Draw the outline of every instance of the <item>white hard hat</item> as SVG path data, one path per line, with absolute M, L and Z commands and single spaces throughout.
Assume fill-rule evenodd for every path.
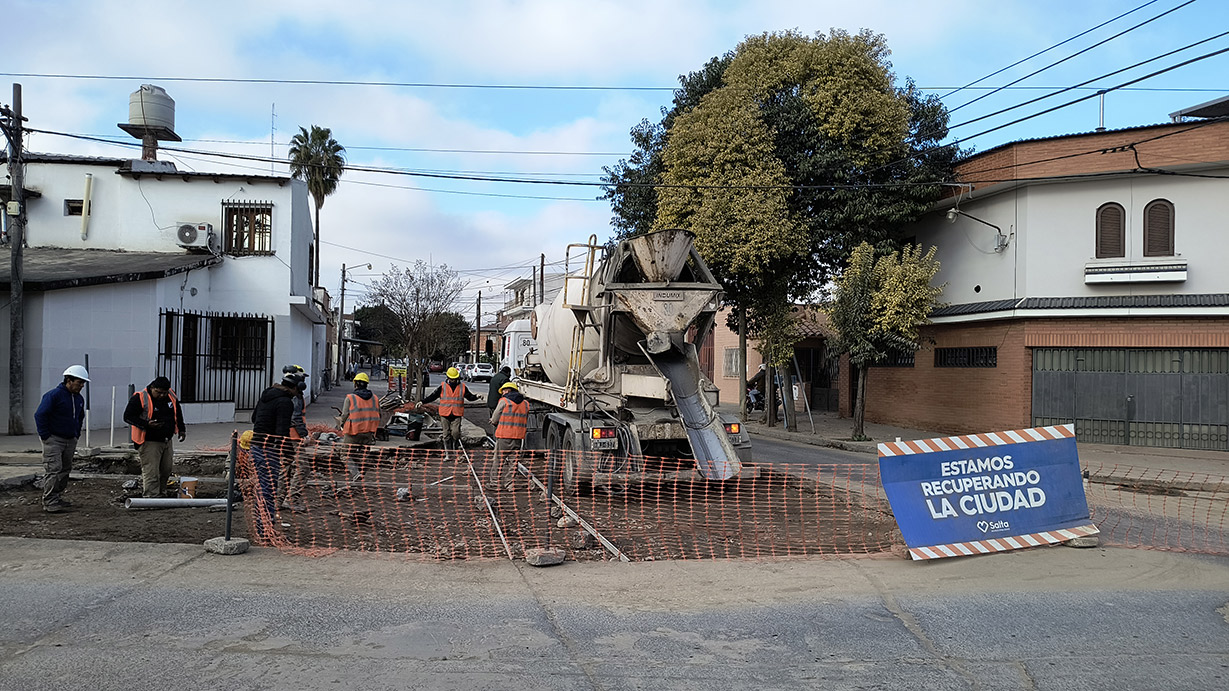
M 89 378 L 88 373 L 84 366 L 80 365 L 72 365 L 63 372 L 63 376 L 69 376 L 89 382 Z

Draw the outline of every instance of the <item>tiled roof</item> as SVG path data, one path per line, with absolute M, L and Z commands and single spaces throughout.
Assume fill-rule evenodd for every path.
M 1160 295 L 1103 296 L 1087 297 L 1034 297 L 949 305 L 934 310 L 930 317 L 939 317 L 986 313 L 1009 310 L 1097 309 L 1128 308 L 1220 307 L 1229 306 L 1229 294 L 1167 294 Z

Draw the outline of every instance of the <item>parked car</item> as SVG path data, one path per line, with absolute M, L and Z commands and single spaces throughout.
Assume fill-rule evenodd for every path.
M 441 362 L 432 361 L 428 366 L 429 372 L 434 373 L 440 373 L 445 371 L 445 365 Z
M 461 370 L 462 378 L 467 381 L 471 381 L 472 373 L 476 363 L 464 363 Z
M 494 366 L 488 363 L 478 363 L 473 365 L 469 372 L 470 381 L 490 381 L 495 372 Z

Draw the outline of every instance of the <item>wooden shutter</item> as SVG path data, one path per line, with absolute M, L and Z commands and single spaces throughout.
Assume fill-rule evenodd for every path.
M 1115 203 L 1109 203 L 1100 207 L 1097 212 L 1096 245 L 1096 258 L 1125 257 L 1124 230 L 1124 212 L 1122 207 Z
M 1144 218 L 1144 256 L 1174 256 L 1174 216 L 1172 204 L 1166 200 L 1159 199 L 1151 202 L 1145 207 Z

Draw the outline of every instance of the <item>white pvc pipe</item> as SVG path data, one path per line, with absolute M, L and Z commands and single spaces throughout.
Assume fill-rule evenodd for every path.
M 152 508 L 172 508 L 195 507 L 222 506 L 227 503 L 227 498 L 155 498 L 134 497 L 125 499 L 125 507 L 129 509 Z
M 111 398 L 110 423 L 109 422 L 110 432 L 110 438 L 109 447 L 115 447 L 114 440 L 115 405 L 116 387 L 112 385 Z

